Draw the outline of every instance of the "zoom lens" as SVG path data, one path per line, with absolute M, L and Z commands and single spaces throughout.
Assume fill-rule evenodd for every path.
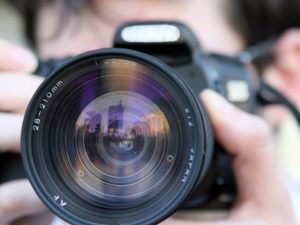
M 149 56 L 131 50 L 107 49 L 87 53 L 74 59 L 58 70 L 42 84 L 30 104 L 25 117 L 22 134 L 22 146 L 24 163 L 31 182 L 36 191 L 49 208 L 59 216 L 73 224 L 154 224 L 165 218 L 182 203 L 195 186 L 201 175 L 208 147 L 206 124 L 199 103 L 184 83 L 168 66 Z

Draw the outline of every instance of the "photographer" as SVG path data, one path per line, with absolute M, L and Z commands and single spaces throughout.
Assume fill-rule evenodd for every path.
M 298 64 L 300 57 L 300 31 L 296 27 L 300 25 L 298 8 L 300 1 L 294 0 L 282 1 L 254 1 L 230 0 L 226 1 L 216 0 L 212 1 L 184 0 L 175 1 L 165 0 L 145 0 L 113 1 L 109 0 L 87 1 L 72 0 L 68 1 L 15 1 L 13 3 L 25 18 L 27 38 L 35 48 L 38 56 L 43 59 L 60 58 L 99 48 L 110 47 L 112 38 L 116 28 L 124 22 L 146 20 L 179 20 L 192 28 L 198 37 L 204 51 L 233 55 L 247 47 L 273 36 L 280 36 L 274 51 L 276 59 L 265 68 L 265 78 L 274 84 L 296 104 L 300 105 L 299 91 L 300 83 Z M 251 115 L 240 110 L 230 104 L 218 94 L 210 90 L 205 90 L 199 95 L 209 114 L 217 140 L 232 155 L 234 172 L 237 181 L 239 197 L 237 204 L 225 219 L 215 222 L 201 222 L 173 219 L 166 220 L 162 224 L 175 224 L 266 225 L 296 224 L 295 215 L 285 181 L 277 161 L 271 129 L 264 120 L 255 115 Z M 31 75 L 37 66 L 37 60 L 29 51 L 1 39 L 0 44 L 0 152 L 19 151 L 21 146 L 19 142 L 23 115 L 32 95 L 42 81 L 42 78 Z M 19 224 L 49 224 L 52 218 L 33 191 L 27 181 L 15 181 L 0 185 L 0 224 L 5 225 L 15 222 Z M 266 114 L 275 127 L 280 121 L 277 109 L 272 109 Z M 26 216 L 26 220 L 19 220 Z

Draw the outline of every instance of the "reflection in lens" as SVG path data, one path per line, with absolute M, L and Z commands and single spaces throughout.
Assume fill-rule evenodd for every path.
M 170 129 L 166 118 L 157 105 L 142 95 L 133 92 L 123 91 L 109 93 L 99 97 L 90 103 L 83 111 L 77 120 L 75 134 L 74 134 L 77 152 L 77 157 L 76 164 L 71 166 L 69 169 L 74 169 L 71 172 L 79 185 L 88 192 L 108 202 L 129 202 L 131 200 L 143 197 L 143 201 L 161 191 L 160 187 L 163 187 L 164 177 L 172 167 L 167 160 L 168 154 L 166 150 L 170 141 Z M 137 201 L 134 203 L 138 204 L 141 202 Z
M 77 150 L 76 160 L 70 159 L 70 162 L 77 162 L 73 165 L 70 165 L 69 169 L 77 183 L 89 193 L 92 193 L 99 198 L 109 201 L 127 202 L 132 199 L 154 195 L 161 190 L 156 187 L 163 187 L 164 176 L 171 168 L 170 163 L 166 160 L 168 156 L 167 150 L 170 139 L 170 131 L 167 120 L 156 104 L 143 96 L 132 92 L 119 91 L 109 93 L 99 97 L 90 103 L 84 110 L 79 117 L 76 124 L 76 128 L 74 136 Z
M 178 132 L 180 135 L 180 129 L 175 132 L 171 132 L 170 117 L 172 126 L 177 126 L 176 117 L 172 111 L 173 107 L 169 99 L 168 92 L 156 81 L 136 70 L 146 72 L 145 68 L 141 65 L 129 69 L 115 66 L 119 63 L 129 65 L 126 61 L 118 59 L 111 68 L 102 70 L 109 74 L 122 74 L 106 76 L 101 80 L 92 78 L 99 75 L 94 73 L 88 74 L 80 78 L 79 89 L 74 87 L 65 100 L 65 107 L 70 104 L 69 111 L 60 116 L 61 122 L 57 121 L 58 124 L 66 124 L 58 130 L 68 130 L 65 138 L 59 138 L 58 146 L 67 146 L 59 152 L 54 153 L 55 161 L 59 172 L 68 186 L 83 199 L 105 208 L 128 208 L 143 204 L 159 194 L 171 181 L 176 172 L 173 167 L 178 156 Z M 76 116 L 75 100 L 80 98 L 80 110 Z M 70 122 L 66 122 L 70 118 L 78 118 Z M 73 140 L 70 139 L 69 133 L 73 133 Z M 97 93 L 97 88 L 101 89 L 102 93 Z M 104 91 L 108 87 L 113 90 Z M 73 124 L 73 131 L 70 130 Z

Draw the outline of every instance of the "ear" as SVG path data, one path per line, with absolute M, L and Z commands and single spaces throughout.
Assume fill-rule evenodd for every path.
M 280 38 L 275 48 L 275 62 L 267 68 L 264 75 L 265 75 L 266 80 L 279 90 L 296 105 L 300 107 L 300 29 L 292 29 L 285 32 Z

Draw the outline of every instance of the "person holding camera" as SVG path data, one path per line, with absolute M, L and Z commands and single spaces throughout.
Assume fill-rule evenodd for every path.
M 146 0 L 114 1 L 105 0 L 97 1 L 75 1 L 39 1 L 36 6 L 15 1 L 16 5 L 31 13 L 27 14 L 27 31 L 28 37 L 35 45 L 39 56 L 44 59 L 53 58 L 60 58 L 99 48 L 110 47 L 114 31 L 121 24 L 128 21 L 169 20 L 178 20 L 187 24 L 195 31 L 205 51 L 232 55 L 236 54 L 248 45 L 256 43 L 274 35 L 280 35 L 274 51 L 276 60 L 265 69 L 265 77 L 290 98 L 294 103 L 299 105 L 300 101 L 297 91 L 300 87 L 300 80 L 297 66 L 300 55 L 299 49 L 300 43 L 300 30 L 289 28 L 298 26 L 297 21 L 292 18 L 280 26 L 275 25 L 267 30 L 261 30 L 261 22 L 268 23 L 272 22 L 256 18 L 255 12 L 256 7 L 269 13 L 269 18 L 280 20 L 282 17 L 271 10 L 273 2 L 265 0 L 266 7 L 258 1 L 227 1 L 224 13 L 223 1 L 202 1 L 192 0 L 171 2 L 167 0 L 155 1 Z M 252 115 L 241 110 L 231 104 L 221 96 L 212 90 L 204 90 L 199 96 L 209 114 L 217 140 L 232 157 L 234 174 L 237 182 L 238 192 L 238 201 L 226 218 L 216 221 L 208 222 L 183 220 L 170 218 L 160 224 L 165 225 L 170 224 L 229 225 L 239 224 L 244 225 L 279 225 L 283 224 L 296 225 L 296 220 L 287 186 L 276 156 L 272 130 L 265 120 L 256 115 Z M 33 94 L 43 79 L 31 74 L 36 70 L 37 60 L 32 52 L 1 39 L 0 44 L 0 112 L 0 152 L 10 151 L 19 152 L 21 127 L 25 110 Z M 51 222 L 51 216 L 35 194 L 27 180 L 22 180 L 5 183 L 0 186 L 0 224 L 46 224 Z M 287 5 L 284 1 L 278 1 L 277 10 L 287 7 L 287 11 L 300 4 L 295 0 L 289 0 Z M 238 13 L 245 11 L 251 16 L 248 20 Z M 267 114 L 278 123 L 277 113 Z M 62 17 L 66 23 L 61 23 Z

